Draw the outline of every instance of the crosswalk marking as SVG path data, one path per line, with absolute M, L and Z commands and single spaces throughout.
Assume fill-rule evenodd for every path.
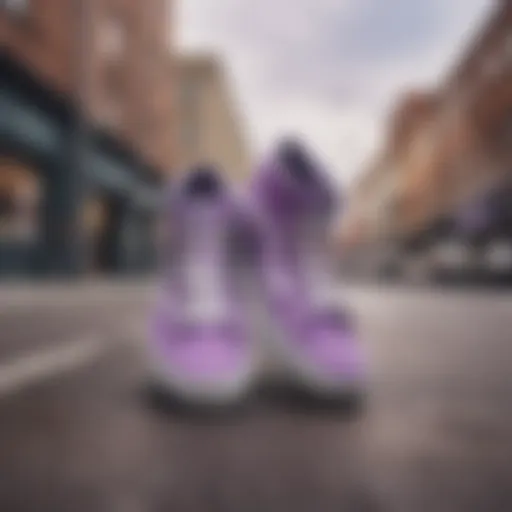
M 98 336 L 91 336 L 62 344 L 55 348 L 42 350 L 25 356 L 18 357 L 12 361 L 0 363 L 0 397 L 16 392 L 28 386 L 86 365 L 96 360 L 104 351 L 107 345 L 104 339 Z

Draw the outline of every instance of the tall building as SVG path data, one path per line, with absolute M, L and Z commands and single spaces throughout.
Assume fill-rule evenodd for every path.
M 182 55 L 177 62 L 179 90 L 177 97 L 177 103 L 179 123 L 178 138 L 179 142 L 178 159 L 182 170 L 196 163 L 207 161 L 215 164 L 222 168 L 228 179 L 237 182 L 245 180 L 249 175 L 251 162 L 241 117 L 238 111 L 222 65 L 219 59 L 209 55 Z
M 512 2 L 508 0 L 496 0 L 490 16 L 483 23 L 476 37 L 471 41 L 445 78 L 434 91 L 414 92 L 398 102 L 396 110 L 389 123 L 388 140 L 385 148 L 352 191 L 351 207 L 347 213 L 343 236 L 349 243 L 370 245 L 379 238 L 399 242 L 424 239 L 440 226 L 444 226 L 445 220 L 485 191 L 502 187 L 512 179 Z M 378 215 L 365 215 L 371 204 L 389 206 L 380 210 Z
M 160 184 L 176 163 L 174 132 L 176 123 L 173 100 L 175 81 L 170 33 L 171 6 L 168 0 L 125 1 L 115 0 L 4 0 L 0 5 L 0 153 L 2 157 L 0 172 L 6 177 L 0 180 L 1 224 L 6 225 L 14 214 L 17 191 L 24 188 L 21 184 L 36 181 L 39 196 L 35 248 L 25 247 L 31 267 L 43 272 L 80 272 L 87 268 L 110 270 L 133 269 L 147 264 L 150 240 L 143 240 L 154 216 Z M 3 240 L 0 234 L 0 257 L 14 245 L 12 240 Z M 91 211 L 104 213 L 91 216 Z
M 134 146 L 147 161 L 158 170 L 168 169 L 173 163 L 173 156 L 160 138 L 173 122 L 171 99 L 174 81 L 169 65 L 169 3 L 164 0 L 153 0 L 142 2 L 111 0 L 6 0 L 0 13 L 0 42 L 10 56 L 29 70 L 35 79 L 60 94 L 73 96 L 83 102 L 82 107 L 92 125 L 102 128 Z
M 173 166 L 173 156 L 170 150 L 171 142 L 165 139 L 173 122 L 173 116 L 171 100 L 174 83 L 169 62 L 168 2 L 160 0 L 137 2 L 121 2 L 113 0 L 94 0 L 90 5 L 89 23 L 91 32 L 89 47 L 90 82 L 86 100 L 93 120 L 104 128 L 112 130 L 131 143 L 147 162 L 160 172 L 165 172 Z

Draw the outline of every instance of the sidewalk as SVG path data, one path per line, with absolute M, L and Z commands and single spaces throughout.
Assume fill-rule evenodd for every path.
M 0 311 L 5 309 L 36 306 L 47 304 L 55 305 L 60 304 L 100 302 L 109 303 L 113 301 L 129 301 L 136 298 L 140 301 L 141 296 L 149 296 L 155 282 L 154 278 L 88 278 L 84 279 L 72 280 L 24 281 L 0 282 Z

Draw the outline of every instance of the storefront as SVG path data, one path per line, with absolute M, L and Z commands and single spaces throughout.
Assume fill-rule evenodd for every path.
M 75 139 L 76 115 L 60 98 L 55 98 L 25 77 L 23 73 L 0 61 L 1 70 L 7 79 L 0 88 L 0 239 L 0 277 L 30 275 L 50 276 L 81 275 L 89 273 L 139 273 L 150 269 L 154 260 L 155 242 L 147 235 L 151 230 L 147 227 L 154 222 L 158 206 L 161 184 L 151 177 L 157 174 L 150 172 L 131 150 L 105 134 L 96 133 L 93 127 L 89 127 L 78 148 Z
M 17 275 L 32 271 L 40 234 L 38 218 L 41 201 L 41 186 L 33 170 L 13 160 L 7 159 L 0 159 L 0 270 L 2 274 Z

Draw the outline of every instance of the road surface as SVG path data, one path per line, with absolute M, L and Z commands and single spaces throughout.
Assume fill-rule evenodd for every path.
M 0 296 L 0 507 L 2 511 L 72 512 L 193 511 L 291 511 L 506 512 L 512 508 L 512 295 L 500 294 L 381 288 L 350 288 L 345 294 L 359 316 L 361 335 L 370 360 L 371 380 L 366 406 L 360 412 L 316 408 L 311 404 L 279 399 L 271 393 L 258 393 L 246 409 L 233 416 L 203 417 L 158 407 L 147 398 L 140 348 L 143 342 L 144 316 L 152 291 L 146 286 L 90 286 L 86 289 L 23 290 Z

